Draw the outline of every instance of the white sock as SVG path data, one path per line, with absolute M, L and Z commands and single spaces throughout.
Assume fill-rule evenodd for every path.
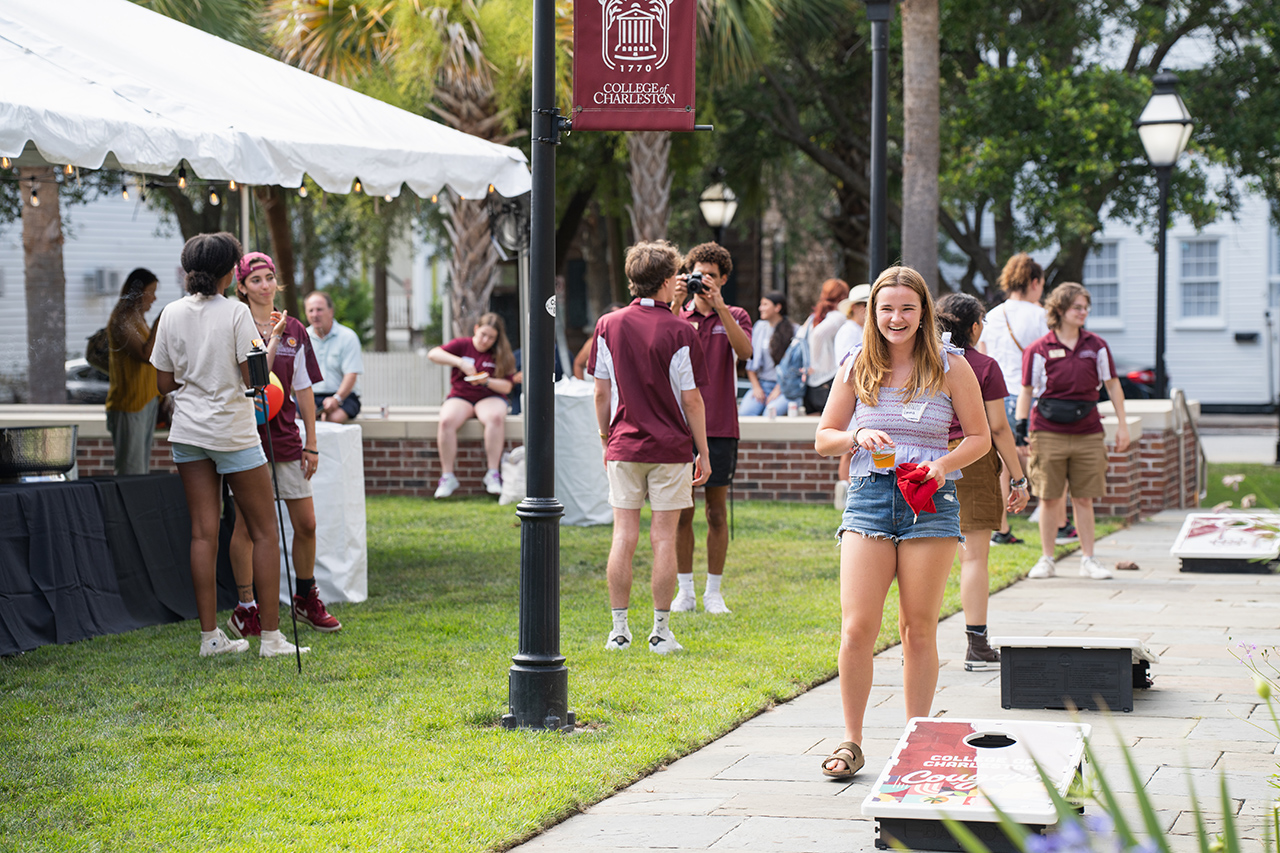
M 628 608 L 615 608 L 611 610 L 614 630 L 620 632 L 627 629 L 628 625 Z
M 654 625 L 652 634 L 666 634 L 669 630 L 669 620 L 670 612 L 666 610 L 658 610 L 654 609 Z
M 243 601 L 238 602 L 238 607 L 249 609 L 253 609 L 257 607 L 256 598 L 247 602 Z
M 721 585 L 722 575 L 718 575 L 708 574 L 706 582 L 705 595 L 719 594 Z
M 499 471 L 496 469 L 488 469 L 487 474 L 498 475 L 499 475 Z
M 677 573 L 678 592 L 683 593 L 689 593 L 691 596 L 694 592 L 693 581 L 693 575 L 691 571 L 690 573 Z

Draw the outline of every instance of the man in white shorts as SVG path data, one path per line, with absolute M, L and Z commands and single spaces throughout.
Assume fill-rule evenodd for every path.
M 614 529 L 607 570 L 612 622 L 605 649 L 626 650 L 632 643 L 627 617 L 632 577 L 632 560 L 639 540 L 640 512 L 647 492 L 652 510 L 650 540 L 653 551 L 652 589 L 654 624 L 648 641 L 650 652 L 665 654 L 683 649 L 671 632 L 669 617 L 676 584 L 676 532 L 681 511 L 692 506 L 692 487 L 704 483 L 711 475 L 703 400 L 698 388 L 709 381 L 701 346 L 693 326 L 669 312 L 682 259 L 675 247 L 665 241 L 637 243 L 628 250 L 625 267 L 634 302 L 599 319 L 589 361 L 594 379 L 597 420 L 609 480 Z

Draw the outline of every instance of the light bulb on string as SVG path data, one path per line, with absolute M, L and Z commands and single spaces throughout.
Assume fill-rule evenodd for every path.
M 215 187 L 211 187 L 208 199 L 208 203 L 212 206 L 217 206 L 221 203 Z
M 11 166 L 11 159 L 7 157 L 0 157 L 0 167 L 8 170 Z
M 237 183 L 234 179 L 229 182 L 229 192 L 235 192 L 239 189 Z
M 30 202 L 32 207 L 40 207 L 40 201 L 38 195 L 37 184 L 34 175 L 31 179 Z
M 185 167 L 180 167 L 178 175 L 178 187 L 181 189 L 186 189 L 187 185 L 187 180 Z
M 438 195 L 434 193 L 431 197 L 431 201 L 433 204 L 438 202 Z
M 384 200 L 388 203 L 389 203 L 393 202 L 394 198 L 390 193 L 389 193 L 384 196 Z
M 495 192 L 495 188 L 493 184 L 489 184 L 488 187 L 488 192 L 491 194 Z
M 309 195 L 306 187 L 307 186 L 303 185 L 298 188 L 298 194 L 301 198 L 305 198 Z
M 353 191 L 354 192 L 358 193 L 363 191 L 362 183 L 358 177 L 354 180 Z
M 69 176 L 74 174 L 74 167 L 69 163 L 64 165 L 64 174 Z
M 129 201 L 129 192 L 127 182 L 122 182 L 122 197 L 124 201 Z

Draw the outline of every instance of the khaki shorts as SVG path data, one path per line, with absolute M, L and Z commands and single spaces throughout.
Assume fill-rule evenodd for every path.
M 1081 435 L 1040 431 L 1032 431 L 1029 438 L 1030 458 L 1028 475 L 1032 492 L 1039 497 L 1049 499 L 1061 498 L 1069 482 L 1072 497 L 1085 498 L 1100 498 L 1104 496 L 1108 458 L 1103 431 Z
M 274 467 L 274 475 L 278 482 L 278 495 L 281 500 L 293 500 L 313 497 L 313 493 L 310 481 L 306 479 L 302 469 L 301 460 L 277 462 Z
M 657 511 L 680 510 L 693 506 L 692 481 L 692 463 L 646 463 L 626 461 L 607 461 L 607 470 L 610 489 L 609 500 L 611 506 L 620 509 L 641 509 L 647 492 L 652 509 Z
M 1003 516 L 1004 500 L 999 481 L 1001 462 L 994 445 L 988 453 L 962 470 L 963 475 L 956 483 L 956 493 L 960 506 L 960 527 L 961 531 L 1000 530 Z M 963 439 L 949 441 L 949 450 L 953 450 Z

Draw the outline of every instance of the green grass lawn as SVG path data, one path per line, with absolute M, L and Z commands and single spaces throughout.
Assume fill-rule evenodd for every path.
M 1222 502 L 1231 501 L 1233 508 L 1240 508 L 1242 499 L 1251 494 L 1256 496 L 1258 506 L 1273 508 L 1280 506 L 1280 467 L 1267 464 L 1221 463 L 1209 463 L 1208 468 L 1207 497 L 1200 503 L 1204 508 L 1212 507 Z M 1223 478 L 1232 475 L 1244 475 L 1245 479 L 1235 487 L 1224 485 Z
M 504 731 L 495 724 L 506 708 L 508 666 L 516 650 L 520 528 L 512 508 L 477 499 L 450 502 L 372 497 L 368 503 L 369 601 L 331 608 L 346 626 L 339 635 L 306 635 L 313 649 L 299 678 L 292 659 L 197 658 L 197 626 L 190 621 L 0 659 L 0 851 L 220 851 L 267 850 L 480 851 L 504 848 L 730 730 L 744 720 L 833 676 L 838 642 L 838 552 L 833 536 L 837 515 L 830 506 L 739 502 L 724 590 L 732 615 L 674 614 L 672 627 L 688 652 L 662 659 L 638 644 L 624 654 L 603 651 L 609 620 L 604 571 L 611 527 L 561 530 L 562 649 L 570 669 L 570 704 L 581 728 L 575 735 Z M 992 589 L 1002 588 L 1026 573 L 1038 554 L 1033 526 L 1015 519 L 1015 529 L 1029 544 L 992 548 Z M 637 558 L 631 629 L 644 638 L 649 628 L 647 526 Z M 896 588 L 887 605 L 881 643 L 897 643 Z M 946 594 L 945 613 L 959 609 L 957 569 Z

